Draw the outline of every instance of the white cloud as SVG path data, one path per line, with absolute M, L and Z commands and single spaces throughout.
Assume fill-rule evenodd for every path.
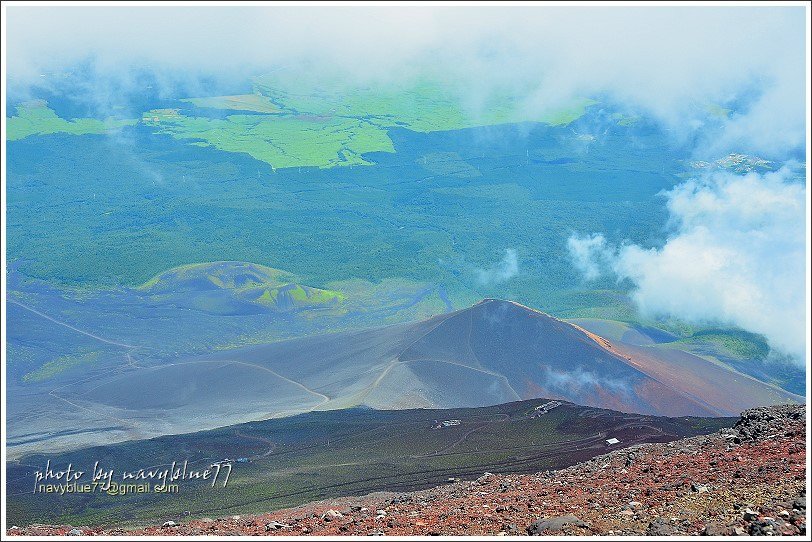
M 634 285 L 632 296 L 643 315 L 668 315 L 694 322 L 721 322 L 764 335 L 774 348 L 803 360 L 805 353 L 805 267 L 806 261 L 805 206 L 806 190 L 802 184 L 791 179 L 793 171 L 790 166 L 778 171 L 764 174 L 752 173 L 742 176 L 727 172 L 719 172 L 681 184 L 667 194 L 673 232 L 662 247 L 647 249 L 633 244 L 616 247 L 608 246 L 599 234 L 587 238 L 572 236 L 569 244 L 574 265 L 591 279 L 597 277 L 601 268 L 610 270 L 619 279 L 629 279 Z
M 779 155 L 802 146 L 805 126 L 805 9 L 801 7 L 532 7 L 428 6 L 322 7 L 257 6 L 249 7 L 65 7 L 15 6 L 8 8 L 8 70 L 11 87 L 42 79 L 38 76 L 92 56 L 99 73 L 126 81 L 133 67 L 149 67 L 167 78 L 265 70 L 281 67 L 342 76 L 350 82 L 395 81 L 428 73 L 441 74 L 462 83 L 465 103 L 477 108 L 495 88 L 512 88 L 525 108 L 536 111 L 553 108 L 573 95 L 605 95 L 648 113 L 668 125 L 675 134 L 692 135 L 698 126 L 710 131 L 697 148 L 719 156 L 730 150 Z M 736 116 L 714 131 L 697 119 L 697 105 L 726 102 L 736 98 L 746 102 Z
M 517 253 L 515 249 L 506 249 L 504 257 L 494 265 L 487 269 L 479 269 L 475 270 L 476 279 L 479 284 L 483 286 L 489 286 L 502 283 L 516 276 L 519 272 L 519 266 Z
M 573 264 L 576 268 L 586 280 L 593 280 L 597 278 L 601 275 L 601 257 L 606 251 L 606 238 L 601 234 L 595 234 L 583 236 L 575 234 L 569 238 L 567 243 L 569 254 Z
M 604 376 L 586 370 L 581 367 L 570 368 L 563 371 L 558 371 L 547 366 L 541 366 L 544 384 L 552 391 L 565 394 L 576 393 L 609 391 L 616 394 L 628 395 L 632 389 L 630 383 L 626 380 Z

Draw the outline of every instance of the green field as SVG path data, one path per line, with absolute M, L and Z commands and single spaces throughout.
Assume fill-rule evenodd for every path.
M 125 126 L 135 125 L 136 120 L 125 120 L 110 118 L 103 120 L 88 118 L 83 118 L 68 120 L 61 118 L 42 100 L 33 100 L 17 106 L 15 115 L 7 119 L 7 141 L 13 141 L 20 140 L 35 135 L 44 135 L 62 133 L 77 135 L 109 133 L 120 129 Z
M 200 108 L 224 109 L 231 110 L 250 111 L 262 113 L 276 113 L 280 111 L 268 98 L 257 94 L 247 94 L 243 95 L 236 95 L 195 98 L 188 98 L 181 101 L 190 103 Z
M 223 119 L 212 119 L 201 117 L 188 117 L 171 110 L 154 110 L 144 113 L 143 122 L 157 131 L 182 140 L 193 140 L 194 145 L 209 146 L 228 152 L 244 153 L 275 168 L 284 168 L 309 166 L 326 167 L 358 165 L 370 165 L 360 155 L 371 152 L 394 152 L 391 141 L 383 130 L 362 121 L 337 117 L 323 121 L 312 121 L 290 116 L 230 115 Z
M 583 115 L 587 107 L 598 103 L 591 99 L 579 97 L 535 113 L 518 101 L 513 93 L 495 93 L 477 106 L 463 103 L 464 89 L 455 84 L 428 79 L 397 85 L 348 86 L 337 81 L 302 82 L 274 75 L 256 77 L 254 81 L 256 91 L 271 98 L 281 109 L 296 113 L 323 116 L 333 115 L 367 119 L 382 127 L 402 126 L 420 132 L 455 130 L 471 127 L 530 121 L 559 125 L 568 124 Z
M 421 133 L 527 121 L 543 122 L 552 125 L 565 125 L 581 117 L 595 101 L 580 98 L 541 114 L 529 114 L 508 96 L 495 97 L 479 112 L 466 110 L 457 95 L 435 82 L 424 82 L 399 88 L 382 87 L 354 88 L 335 86 L 305 90 L 285 80 L 267 76 L 255 78 L 255 94 L 184 99 L 200 108 L 253 111 L 271 115 L 227 115 L 224 119 L 183 114 L 176 110 L 152 110 L 144 113 L 143 122 L 157 131 L 182 140 L 192 140 L 192 144 L 211 146 L 223 151 L 245 153 L 276 168 L 313 166 L 323 168 L 371 164 L 361 156 L 371 152 L 395 152 L 386 130 L 401 126 Z

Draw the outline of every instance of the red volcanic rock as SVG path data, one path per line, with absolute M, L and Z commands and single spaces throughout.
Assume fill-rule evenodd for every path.
M 401 494 L 383 493 L 324 501 L 263 515 L 230 517 L 218 520 L 190 520 L 171 527 L 147 527 L 131 530 L 79 527 L 84 535 L 325 535 L 516 535 L 528 532 L 573 535 L 746 535 L 804 535 L 806 531 L 806 446 L 805 405 L 760 408 L 746 411 L 734 428 L 664 444 L 646 444 L 619 450 L 559 471 L 531 475 L 487 474 L 473 481 L 460 481 L 423 491 Z M 67 535 L 74 526 L 32 526 L 7 530 L 7 535 Z

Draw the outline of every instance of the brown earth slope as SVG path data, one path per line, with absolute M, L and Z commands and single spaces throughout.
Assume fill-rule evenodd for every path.
M 756 408 L 745 412 L 735 426 L 707 436 L 689 438 L 665 444 L 646 444 L 613 452 L 565 469 L 531 475 L 494 475 L 486 473 L 474 481 L 461 481 L 424 491 L 401 494 L 377 494 L 319 502 L 266 515 L 197 520 L 133 530 L 37 526 L 9 530 L 8 534 L 41 535 L 85 534 L 90 535 L 366 535 L 373 534 L 402 535 L 643 534 L 651 535 L 740 534 L 802 535 L 806 533 L 806 443 L 805 406 L 799 405 Z

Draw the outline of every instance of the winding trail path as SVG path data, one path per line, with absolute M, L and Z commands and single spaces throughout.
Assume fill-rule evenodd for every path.
M 109 344 L 126 348 L 135 349 L 140 347 L 137 346 L 123 343 L 107 339 L 86 331 L 73 326 L 63 321 L 58 320 L 27 305 L 15 300 L 7 298 L 7 302 L 14 304 L 24 309 L 50 321 L 59 325 L 61 325 L 74 331 L 102 342 Z
M 132 354 L 137 350 L 148 348 L 110 339 L 72 325 L 19 301 L 7 298 L 8 302 L 42 318 L 100 342 L 125 349 L 124 356 L 126 363 L 118 368 L 129 368 L 136 370 L 157 370 L 167 367 L 198 363 L 220 363 L 225 365 L 234 364 L 244 365 L 271 373 L 276 377 L 298 387 L 307 393 L 319 398 L 319 403 L 307 408 L 276 412 L 269 414 L 268 418 L 279 417 L 288 413 L 295 414 L 312 411 L 331 401 L 330 397 L 308 387 L 302 383 L 287 377 L 267 367 L 237 360 L 199 360 L 184 362 L 178 362 L 149 367 L 145 367 L 137 363 Z M 141 431 L 138 426 L 131 421 L 116 417 L 108 412 L 104 412 L 73 401 L 57 392 L 67 387 L 92 381 L 97 378 L 93 377 L 76 381 L 51 389 L 48 394 L 72 407 L 89 413 L 96 417 L 112 420 L 119 425 L 133 438 L 141 438 Z

